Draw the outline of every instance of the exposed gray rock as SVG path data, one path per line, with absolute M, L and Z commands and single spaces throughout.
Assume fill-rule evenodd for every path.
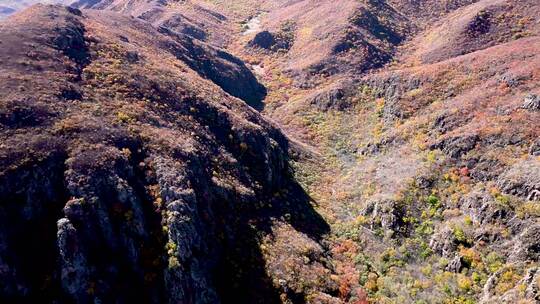
M 540 272 L 538 267 L 529 268 L 521 280 L 515 284 L 515 287 L 505 292 L 501 295 L 496 295 L 495 288 L 502 274 L 510 268 L 504 267 L 489 277 L 483 289 L 483 294 L 480 303 L 484 304 L 493 303 L 503 303 L 508 304 L 517 303 L 525 301 L 524 303 L 536 303 L 540 302 L 540 295 L 538 281 L 540 278 Z M 522 266 L 519 264 L 513 264 L 510 267 Z M 521 288 L 525 286 L 525 291 Z
M 438 143 L 430 147 L 433 149 L 441 149 L 444 153 L 448 155 L 452 158 L 457 159 L 473 149 L 474 149 L 479 139 L 478 135 L 472 134 L 474 135 L 467 135 L 455 137 L 451 137 L 444 139 Z
M 382 114 L 383 119 L 386 124 L 390 124 L 397 119 L 405 118 L 407 114 L 400 106 L 399 100 L 403 94 L 414 89 L 416 89 L 421 86 L 422 80 L 415 78 L 406 78 L 401 75 L 395 74 L 379 78 L 372 78 L 364 84 L 371 88 L 376 96 L 384 98 L 385 103 Z
M 440 254 L 444 257 L 448 258 L 452 257 L 457 249 L 458 244 L 455 239 L 452 229 L 446 226 L 440 230 L 434 233 L 430 241 L 429 245 L 431 249 L 435 252 Z
M 386 198 L 375 200 L 368 202 L 362 213 L 367 216 L 371 216 L 371 229 L 383 228 L 386 236 L 389 237 L 395 236 L 395 234 L 400 233 L 404 225 L 402 218 L 404 213 L 403 207 L 399 203 L 394 200 Z
M 538 139 L 532 143 L 529 149 L 529 153 L 534 156 L 540 156 L 540 139 Z
M 518 196 L 525 199 L 540 201 L 540 161 L 533 159 L 529 159 L 517 163 L 511 167 L 499 177 L 497 183 L 499 188 L 506 193 Z
M 475 243 L 478 242 L 483 242 L 486 244 L 495 244 L 500 241 L 503 240 L 503 236 L 501 235 L 500 230 L 494 229 L 494 228 L 490 226 L 480 225 L 480 227 L 475 227 L 475 228 L 472 233 L 472 236 Z
M 525 80 L 529 78 L 528 76 L 520 75 L 516 75 L 509 72 L 504 74 L 499 77 L 499 81 L 505 84 L 509 87 L 517 87 L 521 84 L 523 80 Z
M 524 231 L 514 240 L 514 244 L 513 249 L 509 257 L 510 261 L 527 261 L 538 262 L 540 259 L 540 224 L 533 224 L 532 226 L 526 227 Z
M 421 189 L 425 189 L 425 190 L 429 189 L 433 186 L 434 182 L 434 178 L 430 176 L 424 175 L 420 175 L 415 178 L 415 185 Z
M 441 114 L 435 118 L 435 120 L 433 124 L 433 128 L 440 133 L 444 134 L 462 125 L 468 121 L 469 117 L 460 113 L 458 114 L 449 112 Z
M 446 271 L 454 272 L 455 273 L 459 273 L 463 267 L 463 262 L 461 256 L 458 254 L 456 254 L 454 258 L 449 262 L 446 268 Z
M 496 179 L 504 170 L 504 164 L 501 164 L 500 161 L 488 155 L 482 155 L 476 159 L 476 157 L 468 158 L 467 161 L 467 167 L 471 169 L 470 176 L 479 181 L 488 181 Z
M 540 111 L 540 96 L 539 96 L 535 94 L 528 94 L 524 99 L 523 103 L 522 108 L 533 111 Z
M 0 30 L 0 39 L 22 49 L 20 53 L 0 48 L 2 66 L 13 79 L 28 73 L 4 63 L 17 60 L 14 55 L 24 57 L 30 49 L 40 49 L 40 69 L 24 84 L 35 89 L 28 95 L 47 96 L 44 106 L 31 104 L 23 111 L 12 114 L 26 98 L 10 94 L 0 96 L 0 279 L 0 303 L 187 303 L 252 302 L 279 294 L 268 278 L 259 244 L 260 238 L 276 219 L 287 222 L 317 243 L 329 227 L 313 210 L 306 195 L 290 174 L 288 163 L 288 141 L 280 130 L 243 102 L 230 96 L 202 76 L 212 79 L 218 72 L 245 92 L 250 87 L 238 79 L 252 79 L 239 59 L 190 37 L 164 30 L 158 31 L 147 23 L 110 12 L 71 11 L 63 7 L 38 5 L 26 12 L 31 16 Z M 132 80 L 125 88 L 130 94 L 117 95 L 119 87 L 106 85 L 101 91 L 89 84 L 78 87 L 80 97 L 67 103 L 61 90 L 92 79 L 78 79 L 80 68 L 104 59 L 99 43 L 105 39 L 122 49 L 123 62 L 138 66 L 119 70 Z M 153 60 L 161 60 L 160 54 L 169 52 L 187 65 L 167 55 L 171 64 L 182 66 L 186 75 L 185 79 L 156 65 L 140 65 L 148 59 L 146 50 L 157 53 Z M 152 101 L 137 108 L 141 116 L 137 122 L 118 118 L 134 109 L 132 101 L 146 96 Z M 144 44 L 154 39 L 141 53 L 144 61 L 121 47 L 125 44 Z M 111 30 L 85 34 L 85 23 Z M 78 107 L 91 95 L 95 107 Z M 21 125 L 18 116 L 30 118 Z M 69 128 L 55 128 L 65 123 L 69 120 Z M 248 289 L 255 291 L 249 294 L 240 292 Z
M 523 279 L 518 283 L 521 283 L 517 285 L 519 285 L 523 284 L 523 285 L 527 286 L 525 293 L 526 298 L 536 300 L 534 301 L 540 302 L 540 286 L 538 283 L 540 279 L 540 270 L 538 267 L 534 267 L 527 270 L 527 272 Z
M 349 107 L 350 105 L 346 99 L 344 99 L 345 93 L 343 89 L 339 88 L 334 88 L 327 90 L 323 91 L 316 94 L 309 99 L 309 103 L 319 109 L 325 111 L 329 109 L 343 110 Z
M 77 235 L 77 230 L 67 218 L 63 218 L 58 221 L 57 244 L 60 257 L 61 279 L 63 289 L 77 301 L 84 302 L 87 296 L 87 291 L 89 287 L 90 269 L 87 261 L 87 257 L 83 250 L 84 245 L 80 241 Z
M 484 191 L 480 190 L 475 190 L 463 197 L 460 201 L 460 209 L 466 214 L 468 214 L 475 223 L 483 224 L 490 223 L 504 223 L 513 216 L 513 212 L 506 207 L 496 202 L 493 197 Z

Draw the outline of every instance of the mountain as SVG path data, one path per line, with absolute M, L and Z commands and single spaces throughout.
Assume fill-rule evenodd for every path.
M 256 296 L 274 297 L 261 271 L 259 241 L 261 231 L 287 214 L 284 230 L 315 237 L 328 229 L 309 204 L 309 198 L 291 177 L 287 163 L 290 143 L 278 128 L 241 100 L 226 93 L 219 85 L 233 76 L 233 85 L 242 85 L 244 95 L 249 93 L 250 73 L 234 56 L 167 31 L 159 31 L 146 22 L 108 11 L 81 11 L 71 8 L 37 5 L 9 18 L 0 27 L 2 74 L 0 78 L 2 85 L 0 116 L 2 143 L 0 150 L 1 243 L 0 258 L 2 287 L 0 294 L 3 303 L 20 302 L 139 302 L 216 302 L 227 297 L 249 299 Z M 240 289 L 248 289 L 255 293 L 234 294 Z M 315 242 L 309 245 L 320 251 L 320 245 Z
M 0 114 L 0 302 L 110 303 L 538 303 L 540 297 L 540 4 L 533 0 L 367 0 L 359 1 L 263 0 L 78 0 L 66 6 L 35 5 L 0 22 Z
M 69 0 L 2 0 L 0 3 L 0 19 L 3 19 L 19 10 L 23 9 L 37 3 L 50 4 L 63 4 L 68 5 L 73 1 Z
M 289 49 L 276 50 L 263 48 L 256 32 L 230 47 L 245 60 L 256 65 L 269 91 L 264 112 L 279 122 L 287 133 L 311 144 L 321 155 L 298 166 L 297 177 L 319 205 L 317 209 L 331 226 L 330 248 L 341 301 L 355 303 L 367 299 L 375 303 L 535 303 L 538 299 L 538 211 L 539 168 L 538 143 L 540 136 L 539 111 L 538 4 L 534 1 L 475 1 L 438 4 L 433 1 L 379 1 L 351 2 L 349 9 L 322 1 L 300 1 L 262 15 L 259 33 L 266 31 L 278 37 L 284 23 L 293 24 Z M 341 52 L 334 52 L 344 41 L 347 47 Z M 418 15 L 418 6 L 427 12 Z M 328 17 L 342 22 L 328 22 Z

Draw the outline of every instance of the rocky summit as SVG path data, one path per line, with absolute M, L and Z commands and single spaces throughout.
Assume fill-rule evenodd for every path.
M 123 0 L 14 1 L 0 1 L 0 273 L 0 303 L 207 303 L 368 304 L 372 303 L 451 304 L 495 303 L 540 304 L 540 3 L 536 0 Z

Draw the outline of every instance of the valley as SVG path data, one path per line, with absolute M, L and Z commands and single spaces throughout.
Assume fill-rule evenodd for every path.
M 539 303 L 540 293 L 540 4 L 533 0 L 443 0 L 439 1 L 369 0 L 318 1 L 302 0 L 193 0 L 177 1 L 77 0 L 71 7 L 36 5 L 0 21 L 0 82 L 5 89 L 0 93 L 0 251 L 0 302 L 116 303 L 226 303 Z

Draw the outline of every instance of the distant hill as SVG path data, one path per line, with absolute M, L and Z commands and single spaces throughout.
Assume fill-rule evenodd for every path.
M 4 18 L 12 14 L 17 11 L 38 3 L 49 4 L 61 4 L 68 5 L 74 1 L 72 0 L 3 0 L 0 4 L 0 19 Z

